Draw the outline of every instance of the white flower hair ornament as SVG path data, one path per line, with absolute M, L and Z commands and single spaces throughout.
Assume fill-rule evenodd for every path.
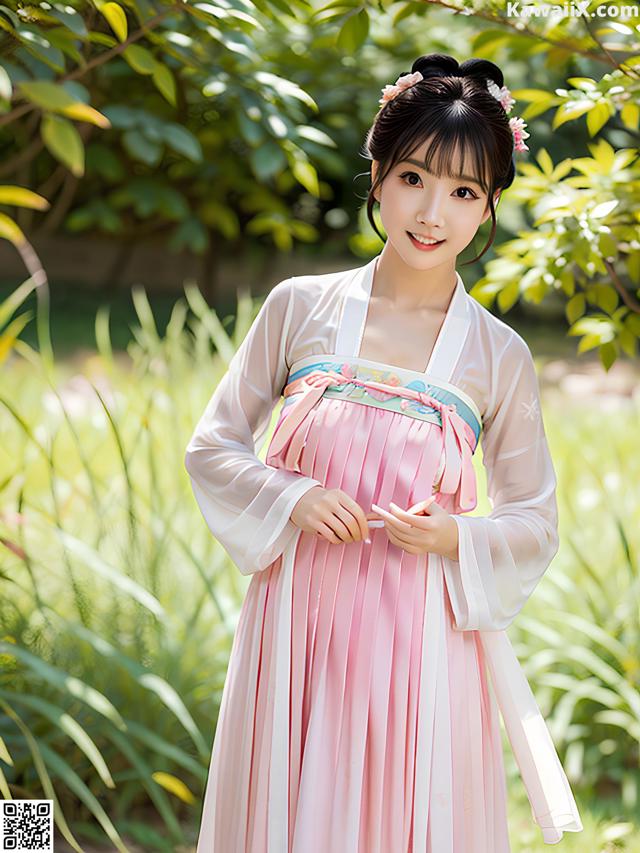
M 381 90 L 382 96 L 379 101 L 380 108 L 393 99 L 403 91 L 424 79 L 421 72 L 417 71 L 409 74 L 401 75 L 394 84 L 388 84 Z M 509 122 L 514 141 L 514 150 L 519 151 L 525 151 L 529 150 L 524 140 L 531 135 L 525 130 L 526 124 L 522 118 L 512 117 Z M 492 96 L 498 100 L 507 114 L 511 111 L 515 101 L 506 85 L 499 88 L 493 80 L 486 79 L 487 89 Z

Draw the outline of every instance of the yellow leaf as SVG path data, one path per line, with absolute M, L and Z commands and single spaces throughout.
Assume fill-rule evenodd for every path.
M 94 108 L 80 102 L 77 102 L 60 110 L 61 113 L 68 117 L 76 120 L 90 123 L 102 128 L 110 128 L 111 124 L 107 117 Z
M 537 89 L 520 89 L 518 90 L 513 90 L 511 94 L 517 100 L 523 100 L 531 102 L 540 101 L 544 101 L 550 97 L 549 92 Z
M 610 105 L 605 102 L 598 102 L 590 111 L 587 117 L 587 127 L 590 135 L 595 136 L 598 132 L 606 123 L 612 113 Z
M 16 223 L 3 213 L 0 213 L 0 237 L 8 240 L 18 247 L 26 242 L 25 235 Z
M 100 11 L 107 20 L 111 28 L 121 43 L 125 41 L 127 37 L 128 31 L 127 21 L 125 13 L 118 3 L 114 2 L 108 2 L 101 6 Z
M 195 798 L 193 794 L 189 789 L 184 782 L 173 775 L 162 771 L 157 771 L 152 774 L 152 777 L 156 783 L 188 804 L 195 802 Z
M 626 127 L 632 130 L 637 130 L 640 122 L 640 107 L 634 103 L 628 103 L 621 109 L 621 118 Z
M 563 124 L 576 118 L 591 110 L 593 106 L 593 102 L 589 101 L 570 101 L 558 107 L 552 123 L 552 129 L 555 129 Z
M 0 185 L 0 204 L 12 205 L 39 210 L 47 210 L 50 206 L 48 200 L 42 196 L 26 188 L 6 185 Z
M 553 162 L 551 158 L 545 148 L 541 148 L 538 153 L 536 158 L 541 168 L 545 175 L 550 176 L 553 171 Z
M 10 353 L 13 349 L 16 341 L 20 333 L 32 317 L 33 312 L 29 311 L 25 311 L 13 319 L 6 328 L 0 335 L 0 366 L 5 361 Z

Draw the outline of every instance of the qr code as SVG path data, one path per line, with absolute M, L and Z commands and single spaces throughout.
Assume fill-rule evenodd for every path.
M 53 853 L 53 800 L 17 800 L 0 800 L 0 853 L 8 851 L 12 853 Z

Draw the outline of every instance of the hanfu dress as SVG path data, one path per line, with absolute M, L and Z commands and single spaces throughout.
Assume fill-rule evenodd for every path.
M 574 798 L 544 721 L 505 631 L 527 600 L 558 550 L 556 482 L 540 412 L 538 385 L 531 354 L 523 338 L 467 294 L 460 275 L 424 373 L 359 357 L 377 256 L 363 266 L 346 271 L 289 278 L 275 285 L 209 402 L 187 447 L 185 463 L 204 520 L 244 575 L 252 575 L 234 638 L 217 724 L 196 853 L 509 853 L 499 709 L 531 804 L 532 817 L 549 845 L 582 826 Z M 459 527 L 459 561 L 433 553 L 411 554 L 390 541 L 384 528 L 370 528 L 370 541 L 335 544 L 295 526 L 289 516 L 301 495 L 315 486 L 346 491 L 368 513 L 373 502 L 387 509 L 391 500 L 404 509 L 433 494 Z M 477 505 L 472 457 L 481 439 L 491 513 L 486 517 L 464 515 Z M 263 463 L 256 455 L 280 397 L 285 398 Z

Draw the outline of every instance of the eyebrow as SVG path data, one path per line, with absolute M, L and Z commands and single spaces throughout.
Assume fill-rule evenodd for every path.
M 479 187 L 481 187 L 481 184 L 475 177 L 462 174 L 450 174 L 449 177 L 453 179 L 461 179 L 475 184 Z M 409 163 L 416 166 L 422 170 L 426 171 L 430 174 L 434 174 L 426 169 L 424 163 L 412 158 L 407 158 L 404 160 L 400 161 L 400 163 L 404 162 Z

